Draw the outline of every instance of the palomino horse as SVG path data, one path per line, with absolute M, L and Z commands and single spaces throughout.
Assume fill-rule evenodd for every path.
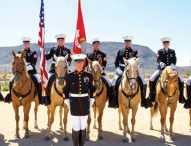
M 131 137 L 132 142 L 134 142 L 136 141 L 135 137 L 135 133 L 134 129 L 136 120 L 135 119 L 139 104 L 141 100 L 141 94 L 140 87 L 138 81 L 138 58 L 132 58 L 128 60 L 127 61 L 124 57 L 125 66 L 126 64 L 119 88 L 118 101 L 119 99 L 119 115 L 120 115 L 122 111 L 123 119 L 123 127 L 124 125 L 123 136 L 124 134 L 123 141 L 124 143 L 128 142 L 127 133 L 129 133 Z M 128 120 L 129 110 L 132 109 L 132 117 L 131 121 L 132 125 L 132 128 L 131 133 L 128 125 Z M 119 120 L 119 126 L 121 122 Z
M 152 120 L 155 113 L 157 112 L 159 106 L 159 109 L 161 117 L 161 142 L 165 142 L 165 138 L 164 131 L 165 129 L 168 133 L 168 129 L 166 127 L 166 121 L 167 109 L 170 108 L 170 127 L 169 131 L 171 139 L 173 139 L 173 128 L 174 116 L 177 106 L 177 101 L 179 100 L 178 83 L 178 72 L 174 70 L 173 69 L 171 66 L 167 66 L 162 72 L 161 76 L 159 80 L 156 85 L 156 98 L 154 107 L 151 108 L 151 119 L 150 126 L 152 130 L 153 128 Z
M 14 76 L 14 84 L 11 93 L 12 97 L 12 104 L 15 112 L 16 128 L 16 138 L 19 138 L 19 106 L 23 106 L 24 116 L 24 128 L 26 132 L 25 133 L 25 138 L 30 138 L 28 126 L 29 116 L 29 112 L 31 107 L 31 103 L 34 99 L 35 101 L 35 110 L 34 108 L 35 114 L 35 128 L 37 128 L 37 116 L 38 106 L 39 104 L 37 90 L 34 83 L 33 82 L 28 74 L 25 60 L 24 59 L 25 54 L 23 51 L 21 54 L 17 54 L 13 51 L 12 53 L 14 58 L 14 60 L 12 63 L 12 68 Z
M 69 109 L 67 105 L 65 103 L 64 105 L 63 91 L 64 85 L 64 81 L 65 75 L 67 75 L 69 71 L 68 67 L 67 58 L 68 60 L 68 55 L 64 57 L 58 57 L 54 56 L 55 60 L 56 60 L 55 69 L 56 78 L 51 88 L 51 96 L 50 94 L 51 103 L 48 107 L 47 113 L 48 115 L 48 132 L 45 137 L 46 140 L 49 140 L 50 138 L 50 134 L 52 125 L 54 121 L 55 110 L 57 106 L 60 106 L 60 124 L 61 130 L 65 130 L 64 131 L 64 141 L 68 141 L 67 130 L 67 121 Z M 63 129 L 62 124 L 62 120 L 63 106 L 64 108 L 64 121 L 63 119 L 64 125 L 64 129 Z
M 96 89 L 96 98 L 95 102 L 93 106 L 94 118 L 94 128 L 97 128 L 97 121 L 98 123 L 98 140 L 99 140 L 103 139 L 102 134 L 102 121 L 103 113 L 105 106 L 106 103 L 108 98 L 107 95 L 107 90 L 106 86 L 102 80 L 102 78 L 101 78 L 103 70 L 101 65 L 99 64 L 102 64 L 102 61 L 100 57 L 99 61 L 92 61 L 88 59 L 88 62 L 90 66 L 90 72 L 92 73 L 94 82 Z M 89 140 L 90 129 L 91 119 L 91 115 L 89 115 L 88 119 L 87 136 L 87 140 Z M 98 112 L 98 118 L 96 117 L 97 115 Z

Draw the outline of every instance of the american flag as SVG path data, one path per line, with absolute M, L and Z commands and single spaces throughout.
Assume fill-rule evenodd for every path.
M 46 68 L 46 63 L 45 48 L 44 43 L 45 45 L 45 30 L 44 15 L 44 0 L 41 0 L 40 15 L 39 14 L 40 19 L 39 26 L 40 30 L 39 31 L 39 37 L 38 44 L 40 48 L 40 69 L 41 81 L 44 88 L 46 88 L 48 80 L 48 74 Z

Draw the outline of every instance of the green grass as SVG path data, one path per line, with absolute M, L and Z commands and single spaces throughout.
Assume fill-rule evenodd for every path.
M 7 82 L 4 83 L 6 84 L 3 84 L 1 88 L 2 88 L 2 91 L 9 91 L 9 83 Z

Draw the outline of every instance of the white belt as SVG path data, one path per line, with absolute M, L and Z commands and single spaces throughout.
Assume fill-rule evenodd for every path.
M 118 66 L 125 67 L 125 64 L 118 64 L 120 65 Z
M 73 97 L 86 97 L 90 95 L 88 93 L 82 94 L 76 94 L 70 93 L 70 96 Z

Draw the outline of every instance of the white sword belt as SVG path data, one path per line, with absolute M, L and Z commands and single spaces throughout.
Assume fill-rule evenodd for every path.
M 80 94 L 76 94 L 70 93 L 70 97 L 86 97 L 90 95 L 88 93 Z

